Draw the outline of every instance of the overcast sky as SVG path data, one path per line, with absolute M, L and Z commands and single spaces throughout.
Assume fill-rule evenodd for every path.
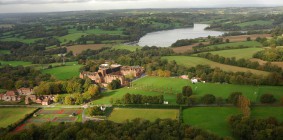
M 195 8 L 218 7 L 234 7 L 267 6 L 283 6 L 283 0 L 0 0 L 0 13 L 9 13 L 32 12 L 42 12 L 65 11 L 90 10 L 115 9 L 127 9 L 148 8 Z

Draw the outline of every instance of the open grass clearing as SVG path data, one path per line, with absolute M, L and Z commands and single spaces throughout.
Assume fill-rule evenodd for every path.
M 136 49 L 141 49 L 141 47 L 139 46 L 135 46 L 129 45 L 119 44 L 121 45 L 116 45 L 111 48 L 114 50 L 128 50 L 132 52 L 136 51 Z
M 225 71 L 238 72 L 248 72 L 248 71 L 255 74 L 262 75 L 267 75 L 270 73 L 268 72 L 257 70 L 246 68 L 234 66 L 228 65 L 223 64 L 211 61 L 207 59 L 198 57 L 184 56 L 165 56 L 167 57 L 162 57 L 162 59 L 167 59 L 169 61 L 173 61 L 173 60 L 177 62 L 177 64 L 182 65 L 189 67 L 194 67 L 198 65 L 208 65 L 214 68 L 218 67 L 219 68 Z
M 260 47 L 263 45 L 258 42 L 254 41 L 244 41 L 242 42 L 235 42 L 220 44 L 207 46 L 206 48 L 213 48 L 217 47 L 218 48 L 233 47 L 243 46 L 250 47 Z
M 246 48 L 242 49 L 237 49 L 227 50 L 215 51 L 209 52 L 212 54 L 222 56 L 228 58 L 235 57 L 237 59 L 242 59 L 240 58 L 248 59 L 252 58 L 255 53 L 259 51 L 263 50 L 263 48 Z
M 64 43 L 62 44 L 67 43 L 70 41 L 75 41 L 81 37 L 81 36 L 86 35 L 88 34 L 85 33 L 72 33 L 64 36 L 58 37 L 57 38 L 62 42 Z
M 7 127 L 7 126 L 12 124 L 15 123 L 21 119 L 23 119 L 24 118 L 26 114 L 32 113 L 36 108 L 0 108 L 0 128 L 3 127 L 3 128 Z
M 154 121 L 159 118 L 160 119 L 177 119 L 179 112 L 179 110 L 175 109 L 140 109 L 122 108 L 114 108 L 108 119 L 109 120 L 120 123 L 124 122 L 127 120 L 132 120 L 137 118 L 146 119 L 144 120 Z
M 104 47 L 106 47 L 106 45 L 104 44 L 90 44 L 88 45 L 78 45 L 70 46 L 66 47 L 68 52 L 72 51 L 74 55 L 77 55 L 81 53 L 86 50 L 90 49 L 91 50 L 98 50 Z
M 232 136 L 232 134 L 229 127 L 228 121 L 229 117 L 233 115 L 239 114 L 241 113 L 239 109 L 235 107 L 197 107 L 193 108 L 183 109 L 183 119 L 184 123 L 191 125 L 195 127 L 204 129 L 221 136 Z
M 21 66 L 19 65 L 26 66 L 30 66 L 33 64 L 31 62 L 19 61 L 0 61 L 1 65 L 5 65 L 16 66 Z
M 188 85 L 192 87 L 193 91 L 193 97 L 199 98 L 206 94 L 212 94 L 217 97 L 221 97 L 225 99 L 233 92 L 241 92 L 253 102 L 259 103 L 260 95 L 267 93 L 272 93 L 278 101 L 283 95 L 283 86 L 262 86 L 240 85 L 227 84 L 209 83 L 201 83 L 193 84 L 188 80 L 177 78 L 155 77 L 151 77 L 147 76 L 138 80 L 133 83 L 133 87 L 129 88 L 125 87 L 120 89 L 104 92 L 102 93 L 102 97 L 92 102 L 94 104 L 111 104 L 110 99 L 114 100 L 121 99 L 126 93 L 135 94 L 148 95 L 152 96 L 159 95 L 164 95 L 164 100 L 169 102 L 169 104 L 176 104 L 176 94 L 182 92 L 182 87 Z M 150 91 L 151 87 L 153 87 L 161 91 Z M 171 92 L 171 88 L 173 93 L 166 93 Z
M 77 76 L 78 78 L 79 74 L 79 69 L 80 69 L 82 65 L 80 65 L 75 62 L 68 62 L 70 63 L 66 63 L 66 65 L 57 67 L 54 67 L 50 69 L 45 69 L 41 71 L 44 73 L 50 74 L 52 75 L 58 79 L 61 80 L 72 79 L 70 78 Z
M 256 118 L 260 118 L 265 119 L 269 117 L 274 117 L 278 119 L 278 121 L 283 122 L 283 109 L 282 105 L 280 108 L 280 106 L 276 107 L 270 106 L 267 106 L 263 107 L 253 107 L 251 110 L 251 117 Z

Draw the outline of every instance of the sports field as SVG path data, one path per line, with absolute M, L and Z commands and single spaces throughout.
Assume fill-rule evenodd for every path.
M 229 126 L 228 121 L 229 116 L 235 115 L 241 113 L 239 109 L 235 107 L 195 107 L 193 108 L 184 109 L 183 112 L 183 119 L 184 123 L 191 125 L 195 127 L 204 129 L 217 134 L 217 135 L 224 136 L 232 136 Z
M 261 51 L 264 49 L 262 48 L 246 48 L 242 49 L 235 49 L 229 50 L 213 51 L 209 53 L 216 55 L 217 53 L 220 57 L 221 56 L 228 58 L 235 57 L 237 59 L 242 59 L 240 58 L 248 59 L 252 58 L 255 53 L 259 51 Z
M 179 110 L 175 109 L 139 109 L 121 108 L 114 108 L 108 119 L 109 120 L 120 123 L 125 121 L 128 120 L 132 120 L 138 118 L 140 118 L 151 121 L 154 121 L 159 118 L 162 119 L 176 119 L 178 118 Z
M 245 72 L 250 71 L 252 73 L 260 75 L 267 75 L 270 73 L 263 71 L 262 71 L 246 68 L 234 66 L 222 64 L 220 63 L 214 62 L 204 58 L 188 56 L 165 56 L 167 57 L 162 57 L 162 59 L 168 59 L 166 60 L 171 61 L 175 60 L 178 64 L 183 65 L 189 67 L 195 67 L 197 65 L 209 65 L 214 68 L 217 67 L 225 71 L 240 72 Z
M 26 114 L 32 113 L 32 112 L 37 109 L 35 108 L 0 108 L 0 128 L 3 127 L 3 128 L 7 127 L 7 126 L 15 123 L 21 119 L 23 119 L 24 118 Z
M 47 73 L 52 75 L 58 79 L 61 80 L 71 79 L 72 77 L 77 76 L 78 78 L 79 74 L 79 70 L 82 65 L 77 64 L 77 62 L 69 62 L 64 66 L 54 67 L 54 68 L 42 70 L 43 73 Z

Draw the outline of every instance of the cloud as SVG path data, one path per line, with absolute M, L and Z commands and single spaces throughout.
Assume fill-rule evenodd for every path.
M 0 5 L 6 5 L 21 4 L 43 4 L 58 3 L 81 3 L 93 1 L 94 0 L 7 0 L 3 1 L 0 1 Z

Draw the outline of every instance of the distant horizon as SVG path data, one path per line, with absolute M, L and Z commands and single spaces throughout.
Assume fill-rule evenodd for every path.
M 267 0 L 248 0 L 250 1 L 242 0 L 210 0 L 208 3 L 207 0 L 63 0 L 65 1 L 59 0 L 6 0 L 4 1 L 0 1 L 0 13 L 4 14 L 15 13 L 43 13 L 60 12 L 83 11 L 90 11 L 113 10 L 120 10 L 143 9 L 183 9 L 206 8 L 242 8 L 251 7 L 249 8 L 256 7 L 279 7 L 283 6 L 283 1 L 273 0 L 265 1 Z

